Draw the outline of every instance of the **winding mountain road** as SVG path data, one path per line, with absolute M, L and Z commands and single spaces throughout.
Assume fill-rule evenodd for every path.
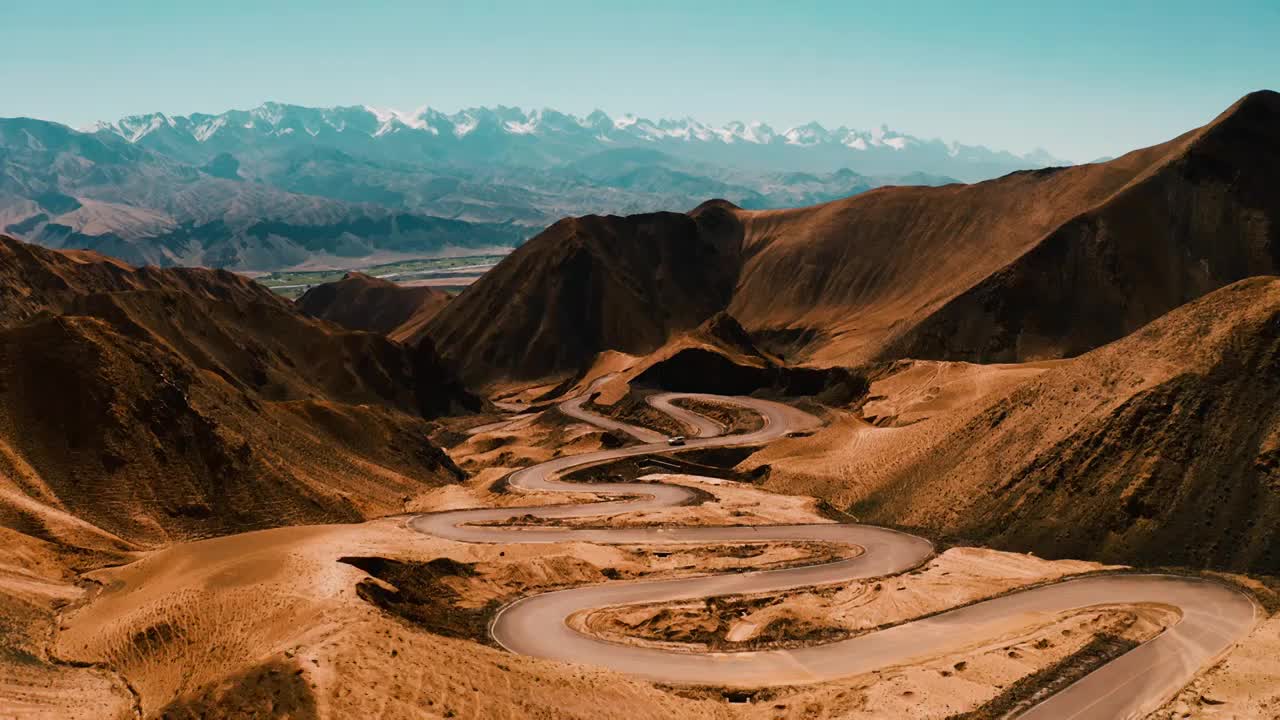
M 738 593 L 761 593 L 898 574 L 927 562 L 935 550 L 928 540 L 888 529 L 856 524 L 659 528 L 576 528 L 485 525 L 527 515 L 550 519 L 577 518 L 665 508 L 689 502 L 695 495 L 684 487 L 658 483 L 575 484 L 558 479 L 565 472 L 618 459 L 694 448 L 759 444 L 818 425 L 818 420 L 789 406 L 758 399 L 669 393 L 652 396 L 649 403 L 699 431 L 683 448 L 670 448 L 659 434 L 596 415 L 582 408 L 585 397 L 569 399 L 558 407 L 569 416 L 635 435 L 646 444 L 555 459 L 511 474 L 509 485 L 523 491 L 590 493 L 626 499 L 581 504 L 475 509 L 420 515 L 409 520 L 410 527 L 424 533 L 464 542 L 515 543 L 706 544 L 781 541 L 820 541 L 854 545 L 860 553 L 846 560 L 793 568 L 658 581 L 613 582 L 529 596 L 502 609 L 490 628 L 495 641 L 513 652 L 556 660 L 601 666 L 658 682 L 735 687 L 758 687 L 818 682 L 924 660 L 982 644 L 1021 618 L 1029 622 L 1088 607 L 1153 603 L 1177 609 L 1180 620 L 1157 637 L 1098 669 L 1022 714 L 1025 719 L 1138 718 L 1158 707 L 1253 629 L 1258 614 L 1254 601 L 1244 594 L 1219 583 L 1179 576 L 1126 574 L 1088 577 L 1035 587 L 847 640 L 790 650 L 700 654 L 626 645 L 593 638 L 571 629 L 565 621 L 576 612 L 609 606 L 683 600 Z M 760 413 L 765 423 L 754 432 L 724 437 L 718 424 L 670 404 L 681 396 L 735 403 Z

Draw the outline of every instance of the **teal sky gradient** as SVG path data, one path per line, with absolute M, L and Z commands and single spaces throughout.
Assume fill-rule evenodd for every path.
M 370 104 L 410 110 L 425 104 L 447 112 L 475 105 L 545 106 L 581 114 L 595 109 L 653 117 L 689 115 L 709 123 L 759 119 L 780 129 L 812 120 L 862 129 L 885 123 L 902 132 L 1025 152 L 1040 145 L 1065 158 L 1083 161 L 1162 141 L 1212 118 L 1249 90 L 1280 87 L 1280 1 L 1111 2 L 732 2 L 645 0 L 626 2 L 408 2 L 187 0 L 47 1 L 1 0 L 0 116 L 32 116 L 83 126 L 97 120 L 157 110 L 177 114 L 253 107 L 268 99 L 307 105 Z

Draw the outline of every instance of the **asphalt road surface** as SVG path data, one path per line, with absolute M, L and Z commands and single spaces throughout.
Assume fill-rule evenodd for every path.
M 580 504 L 464 510 L 415 516 L 408 525 L 421 532 L 464 542 L 507 543 L 589 542 L 615 544 L 731 543 L 773 541 L 821 541 L 854 545 L 859 554 L 846 560 L 793 568 L 658 581 L 611 582 L 528 597 L 502 608 L 490 628 L 495 641 L 510 651 L 554 660 L 600 666 L 663 683 L 751 688 L 819 682 L 961 651 L 1003 633 L 1011 624 L 1095 606 L 1153 603 L 1176 608 L 1181 620 L 1155 638 L 1098 669 L 1022 714 L 1025 719 L 1138 718 L 1157 708 L 1253 629 L 1257 616 L 1256 604 L 1247 595 L 1216 582 L 1179 576 L 1126 574 L 1089 577 L 1036 587 L 847 640 L 790 650 L 698 654 L 633 646 L 596 639 L 571 629 L 565 621 L 576 612 L 609 606 L 683 600 L 731 594 L 776 592 L 800 587 L 867 579 L 905 572 L 926 562 L 935 552 L 929 540 L 887 529 L 857 524 L 660 528 L 569 528 L 484 525 L 526 515 L 542 518 L 579 518 L 670 507 L 690 500 L 694 494 L 682 487 L 658 483 L 574 484 L 557 479 L 566 472 L 623 458 L 703 447 L 758 444 L 819 425 L 816 419 L 789 406 L 758 399 L 667 393 L 650 397 L 650 403 L 699 432 L 681 448 L 668 447 L 662 435 L 596 415 L 582 408 L 585 396 L 566 400 L 559 409 L 572 417 L 633 435 L 646 444 L 564 457 L 512 473 L 508 484 L 520 491 L 590 493 L 626 499 Z M 748 407 L 763 416 L 763 427 L 751 433 L 725 436 L 720 424 L 669 404 L 680 397 L 712 399 Z

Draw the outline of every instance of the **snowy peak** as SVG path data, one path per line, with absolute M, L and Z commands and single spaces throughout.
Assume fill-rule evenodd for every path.
M 150 134 L 165 127 L 173 127 L 176 122 L 161 113 L 152 113 L 148 114 L 129 116 L 121 119 L 114 123 L 97 122 L 93 129 L 96 131 L 105 129 L 115 133 L 131 143 L 135 143 Z
M 811 146 L 832 141 L 832 136 L 823 126 L 815 122 L 792 128 L 783 133 L 783 138 L 788 145 Z
M 881 172 L 926 171 L 966 178 L 990 177 L 1010 170 L 1067 164 L 1041 149 L 1022 155 L 970 145 L 918 138 L 883 126 L 867 130 L 840 127 L 832 130 L 814 121 L 777 131 L 766 123 L 735 121 L 717 127 L 689 117 L 651 119 L 631 114 L 612 116 L 598 109 L 583 117 L 546 108 L 529 110 L 506 106 L 466 108 L 449 115 L 425 105 L 409 111 L 366 105 L 320 109 L 269 101 L 251 110 L 235 110 L 215 115 L 167 116 L 159 112 L 95 124 L 89 131 L 114 134 L 127 141 L 153 147 L 186 146 L 193 155 L 235 151 L 244 143 L 314 141 L 349 150 L 365 147 L 372 153 L 407 152 L 409 147 L 449 162 L 457 151 L 478 163 L 477 158 L 508 159 L 522 163 L 553 164 L 618 147 L 651 146 L 676 155 L 688 154 L 721 163 L 771 167 L 780 171 L 808 165 L 806 160 L 789 167 L 787 157 L 830 155 L 832 168 L 846 165 Z
M 517 107 L 469 108 L 447 115 L 425 105 L 411 111 L 371 106 L 313 108 L 269 102 L 248 111 L 231 111 L 218 115 L 165 116 L 161 113 L 126 117 L 115 122 L 98 122 L 88 130 L 96 132 L 112 132 L 130 142 L 137 142 L 165 126 L 185 131 L 202 143 L 227 126 L 278 134 L 285 130 L 304 131 L 315 137 L 322 132 L 357 132 L 374 137 L 408 131 L 463 138 L 483 129 L 516 136 L 602 134 L 614 140 L 627 138 L 650 142 L 669 140 L 692 142 L 746 143 L 764 145 L 776 143 L 796 146 L 839 145 L 859 150 L 878 147 L 900 150 L 923 141 L 882 126 L 866 132 L 843 128 L 828 130 L 815 121 L 779 132 L 761 121 L 736 121 L 717 127 L 689 118 L 652 120 L 627 113 L 613 118 L 599 109 L 582 118 L 547 108 L 526 112 Z M 1027 160 L 1056 161 L 1047 151 L 1040 149 L 1024 156 Z M 952 143 L 951 148 L 966 147 Z
M 746 142 L 756 144 L 768 144 L 779 137 L 767 124 L 756 121 L 745 123 L 736 121 L 727 124 L 720 131 L 721 138 L 726 142 Z

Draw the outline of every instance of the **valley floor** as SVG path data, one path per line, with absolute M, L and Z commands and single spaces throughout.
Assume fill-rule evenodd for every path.
M 795 542 L 728 546 L 462 543 L 423 535 L 406 527 L 407 514 L 360 524 L 281 528 L 175 545 L 77 578 L 60 571 L 53 551 L 30 541 L 0 565 L 5 651 L 1 654 L 0 717 L 150 717 L 611 718 L 768 718 L 997 717 L 1021 707 L 1177 621 L 1164 606 L 1101 607 L 1070 615 L 1012 619 L 1004 633 L 958 651 L 819 684 L 740 692 L 656 685 L 606 670 L 515 655 L 493 646 L 487 622 L 497 608 L 515 599 L 553 589 L 635 578 L 654 579 L 804 563 L 841 557 L 848 549 Z M 573 618 L 574 628 L 617 642 L 693 651 L 773 648 L 854 635 L 1035 584 L 1107 569 L 1099 564 L 953 546 L 907 574 L 758 596 L 601 609 Z M 503 479 L 512 468 L 600 448 L 604 434 L 553 409 L 472 421 L 452 452 L 462 465 L 477 471 L 466 483 L 431 490 L 408 503 L 410 513 L 563 501 L 506 489 Z M 813 498 L 776 494 L 744 482 L 639 468 L 640 477 L 697 489 L 698 504 L 568 524 L 652 527 L 832 522 Z M 1157 713 L 1156 717 L 1274 717 L 1280 710 L 1280 678 L 1273 659 L 1280 650 L 1280 621 L 1270 614 L 1238 647 Z M 1280 596 L 1261 582 L 1236 576 L 1274 613 Z M 897 402 L 896 415 L 917 411 L 906 392 L 889 392 L 881 404 Z M 945 391 L 925 393 L 933 405 L 953 405 Z

